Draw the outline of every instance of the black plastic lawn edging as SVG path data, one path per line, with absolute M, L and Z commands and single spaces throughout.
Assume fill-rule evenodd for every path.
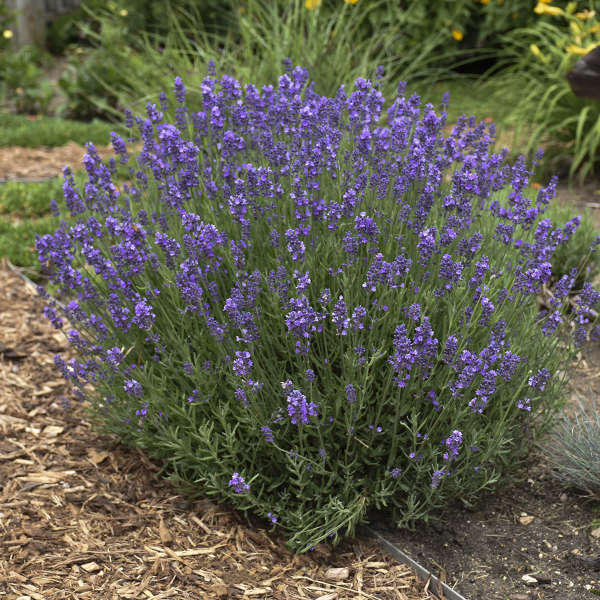
M 13 265 L 7 260 L 6 264 L 9 269 L 14 273 L 20 277 L 25 283 L 30 285 L 37 292 L 38 288 L 41 284 L 37 284 L 28 277 L 21 272 L 19 267 Z M 60 309 L 65 316 L 65 305 L 58 300 L 52 296 L 50 296 L 52 300 Z
M 448 600 L 467 600 L 465 597 L 451 588 L 428 570 L 380 534 L 369 527 L 367 526 L 361 528 L 365 535 L 374 538 L 385 552 L 397 560 L 408 566 L 415 571 L 418 578 L 426 583 L 426 588 L 440 598 Z

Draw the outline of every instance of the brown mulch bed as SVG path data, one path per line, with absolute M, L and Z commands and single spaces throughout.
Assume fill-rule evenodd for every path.
M 332 550 L 324 544 L 307 555 L 296 556 L 286 551 L 283 540 L 258 527 L 251 527 L 231 508 L 214 504 L 211 500 L 192 501 L 156 476 L 157 467 L 140 452 L 122 448 L 114 438 L 97 435 L 83 417 L 82 407 L 75 402 L 69 409 L 62 399 L 70 391 L 53 364 L 54 353 L 71 356 L 62 332 L 55 330 L 42 315 L 43 303 L 32 288 L 2 262 L 0 272 L 0 599 L 12 600 L 97 599 L 222 598 L 343 600 L 347 599 L 416 600 L 435 598 L 409 568 L 386 556 L 372 539 L 353 539 Z
M 63 167 L 68 165 L 75 170 L 82 168 L 83 157 L 86 152 L 84 147 L 74 142 L 69 142 L 63 146 L 57 147 L 49 147 L 33 148 L 13 146 L 0 148 L 0 178 L 5 180 L 36 179 L 50 178 L 60 176 Z M 98 153 L 104 159 L 113 155 L 112 146 L 97 146 Z

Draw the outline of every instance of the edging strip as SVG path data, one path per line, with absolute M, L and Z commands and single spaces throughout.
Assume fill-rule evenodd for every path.
M 396 546 L 368 526 L 364 528 L 367 534 L 375 538 L 386 552 L 401 562 L 412 568 L 422 580 L 427 581 L 428 588 L 442 599 L 453 600 L 468 600 L 451 588 L 425 568 L 403 552 Z
M 21 272 L 21 270 L 18 266 L 12 265 L 8 259 L 5 259 L 5 264 L 8 268 L 10 270 L 18 276 L 27 284 L 31 287 L 33 291 L 37 294 L 37 288 L 39 284 L 37 284 Z M 66 308 L 64 304 L 59 301 L 49 294 L 53 302 L 55 302 L 66 316 L 65 312 Z

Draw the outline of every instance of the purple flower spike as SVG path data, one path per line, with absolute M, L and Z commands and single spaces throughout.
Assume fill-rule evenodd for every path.
M 551 373 L 545 368 L 542 368 L 533 376 L 528 379 L 529 386 L 539 391 L 544 391 L 547 383 L 551 377 Z
M 179 103 L 184 103 L 185 99 L 186 91 L 181 79 L 178 75 L 174 81 L 174 91 L 176 99 Z
M 300 422 L 306 424 L 310 424 L 310 417 L 315 417 L 318 413 L 318 405 L 312 402 L 307 403 L 306 398 L 299 390 L 293 390 L 287 399 L 288 405 L 288 413 L 292 424 L 296 425 Z
M 431 487 L 434 489 L 438 488 L 444 475 L 448 472 L 444 469 L 436 471 L 435 471 L 432 476 Z
M 246 351 L 236 351 L 236 357 L 233 363 L 233 370 L 236 375 L 243 378 L 247 378 L 250 374 L 250 370 L 253 364 L 253 362 L 250 357 L 250 353 Z
M 140 383 L 135 380 L 131 379 L 132 380 L 126 380 L 124 383 L 123 389 L 129 394 L 139 398 L 143 396 L 143 389 Z
M 463 441 L 463 436 L 462 431 L 454 430 L 450 436 L 445 440 L 444 439 L 444 444 L 448 450 L 448 452 L 445 452 L 443 456 L 445 461 L 451 461 L 455 459 L 458 455 L 460 447 Z
M 274 436 L 272 431 L 270 427 L 268 426 L 264 426 L 260 428 L 266 442 L 269 443 L 273 443 L 274 441 Z
M 291 256 L 293 260 L 298 261 L 303 261 L 306 248 L 304 243 L 299 236 L 299 231 L 296 229 L 288 229 L 285 233 L 286 238 L 288 242 L 287 249 Z
M 350 384 L 349 384 L 345 386 L 346 396 L 346 398 L 349 403 L 351 403 L 355 402 L 357 397 L 356 392 L 354 385 Z
M 249 492 L 250 488 L 249 484 L 245 483 L 244 477 L 240 476 L 238 472 L 234 472 L 230 481 L 229 482 L 229 486 L 232 487 L 235 493 L 244 493 Z

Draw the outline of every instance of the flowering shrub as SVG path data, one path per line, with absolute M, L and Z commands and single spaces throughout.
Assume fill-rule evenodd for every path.
M 359 78 L 350 94 L 341 87 L 334 98 L 316 95 L 304 69 L 289 66 L 276 87 L 241 86 L 229 76 L 202 80 L 202 111 L 187 109 L 183 81 L 175 79 L 174 100 L 161 95 L 160 106 L 148 104 L 146 117 L 135 120 L 144 146 L 134 163 L 122 138 L 112 136 L 119 163 L 131 163 L 131 183 L 117 190 L 110 177 L 117 161 L 105 166 L 90 143 L 84 162 L 90 180 L 79 190 L 65 170 L 64 199 L 74 222 L 36 240 L 39 257 L 54 284 L 73 297 L 65 311 L 73 327 L 66 334 L 80 357 L 67 363 L 56 355 L 56 366 L 76 387 L 76 395 L 90 402 L 90 415 L 101 428 L 163 460 L 172 481 L 198 495 L 212 495 L 264 518 L 288 536 L 290 547 L 303 552 L 322 540 L 352 533 L 371 507 L 391 506 L 400 525 L 428 517 L 455 497 L 473 498 L 525 455 L 535 438 L 547 429 L 559 404 L 569 347 L 557 336 L 573 278 L 562 277 L 553 293 L 553 314 L 539 316 L 535 296 L 551 275 L 551 255 L 577 229 L 577 218 L 560 228 L 542 217 L 556 184 L 541 189 L 534 202 L 524 195 L 530 174 L 523 158 L 508 166 L 504 154 L 490 154 L 495 128 L 462 117 L 449 135 L 442 134 L 446 115 L 405 96 L 403 83 L 385 112 L 385 97 L 368 81 Z M 577 301 L 576 343 L 581 345 L 597 294 L 588 283 Z M 64 326 L 50 296 L 40 288 L 48 300 L 46 312 L 57 328 Z M 175 125 L 163 117 L 174 103 Z

